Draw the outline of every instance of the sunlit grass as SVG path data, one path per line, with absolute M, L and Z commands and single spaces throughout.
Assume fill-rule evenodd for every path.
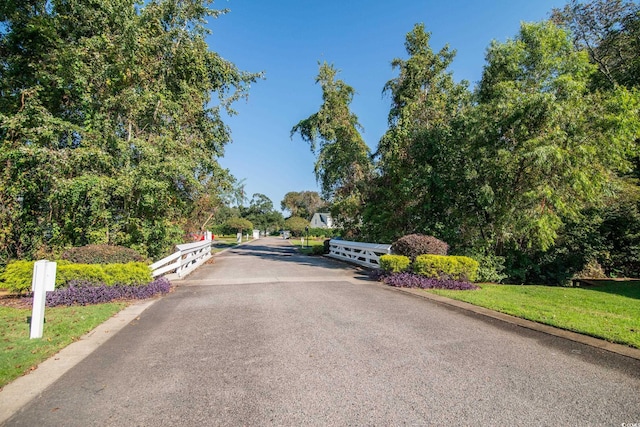
M 529 320 L 631 346 L 640 348 L 640 284 L 636 283 L 613 282 L 602 286 L 582 288 L 480 284 L 481 289 L 472 291 L 428 290 L 433 293 L 487 308 Z
M 31 315 L 31 309 L 22 309 L 0 306 L 0 322 L 3 326 L 0 332 L 0 388 L 33 368 L 105 321 L 124 308 L 127 304 L 123 302 L 85 306 L 60 307 L 46 308 L 45 317 L 44 333 L 42 339 L 29 339 L 30 333 L 27 317 Z

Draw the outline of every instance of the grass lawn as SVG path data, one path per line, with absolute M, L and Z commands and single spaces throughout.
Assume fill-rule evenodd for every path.
M 618 343 L 640 348 L 640 281 L 634 282 L 608 282 L 602 286 L 579 288 L 563 287 L 480 284 L 481 289 L 470 291 L 428 290 L 430 292 L 522 318 Z
M 307 242 L 306 237 L 303 244 L 300 238 L 293 237 L 289 239 L 290 243 L 298 248 L 302 253 L 307 254 L 311 254 L 314 246 L 323 246 L 326 239 L 322 238 L 322 239 L 309 238 Z
M 4 325 L 0 331 L 0 389 L 16 378 L 31 370 L 37 365 L 50 357 L 124 308 L 127 304 L 123 302 L 84 306 L 60 307 L 46 308 L 43 338 L 31 340 L 29 326 L 26 320 L 31 314 L 31 309 L 22 309 L 10 307 L 0 306 L 0 324 Z

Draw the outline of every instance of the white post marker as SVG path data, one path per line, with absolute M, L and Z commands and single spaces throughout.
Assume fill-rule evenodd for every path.
M 32 289 L 34 293 L 32 315 L 30 329 L 30 339 L 42 338 L 43 334 L 44 316 L 46 297 L 46 292 L 55 290 L 55 279 L 57 266 L 56 262 L 50 262 L 46 260 L 35 261 L 32 280 Z

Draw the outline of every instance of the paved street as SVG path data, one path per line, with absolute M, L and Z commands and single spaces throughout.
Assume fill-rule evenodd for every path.
M 62 377 L 6 423 L 10 426 L 102 426 L 377 425 L 573 425 L 611 425 L 640 423 L 640 361 L 424 300 L 363 279 L 359 270 L 328 259 L 298 255 L 287 240 L 265 239 L 225 252 L 190 276 L 175 292 L 161 299 Z

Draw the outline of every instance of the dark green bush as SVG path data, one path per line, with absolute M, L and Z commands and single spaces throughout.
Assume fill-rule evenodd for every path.
M 492 254 L 481 255 L 477 254 L 470 257 L 479 262 L 477 281 L 482 282 L 500 283 L 509 276 L 505 272 L 505 258 L 503 257 Z
M 478 262 L 469 257 L 459 256 L 427 255 L 419 255 L 413 263 L 413 271 L 418 274 L 439 279 L 447 279 L 475 281 L 477 278 L 478 266 Z
M 398 273 L 406 271 L 410 267 L 411 261 L 407 256 L 401 255 L 391 255 L 387 254 L 380 257 L 380 267 L 383 271 L 387 272 Z
M 391 249 L 394 254 L 403 255 L 409 257 L 413 262 L 417 256 L 426 254 L 441 255 L 446 255 L 448 251 L 448 244 L 432 236 L 428 236 L 420 234 L 412 234 L 403 237 L 394 242 Z
M 314 246 L 310 249 L 312 249 L 311 254 L 314 255 L 323 255 L 324 253 L 324 246 Z
M 82 264 L 110 264 L 115 263 L 122 264 L 132 262 L 143 262 L 144 258 L 135 250 L 121 246 L 109 245 L 88 245 L 86 246 L 70 248 L 61 255 L 62 260 L 67 260 L 73 263 Z
M 330 240 L 332 239 L 325 239 L 323 243 L 323 253 L 325 254 L 329 254 L 330 252 Z
M 104 284 L 111 286 L 116 284 L 135 285 L 147 283 L 152 280 L 151 272 L 147 264 L 134 262 L 123 264 L 109 264 L 105 265 L 95 264 L 73 264 L 63 260 L 57 262 L 56 281 L 56 288 L 64 288 L 71 280 L 80 280 L 98 284 Z M 22 293 L 29 292 L 31 288 L 34 261 L 15 261 L 10 263 L 0 277 L 0 287 L 15 293 Z

